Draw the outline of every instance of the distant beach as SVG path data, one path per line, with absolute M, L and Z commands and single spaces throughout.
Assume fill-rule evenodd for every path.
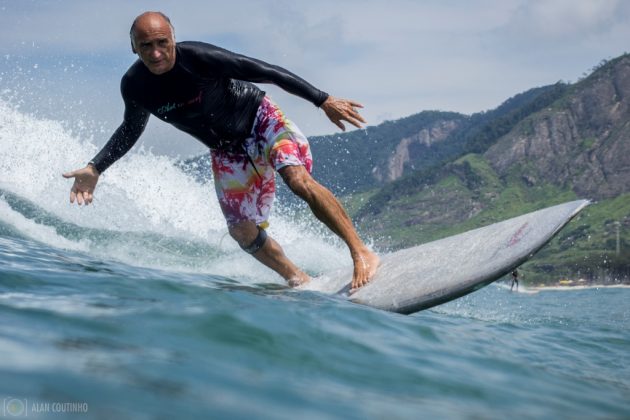
M 532 286 L 523 284 L 520 284 L 518 288 L 518 292 L 523 293 L 536 293 L 542 291 L 569 291 L 604 288 L 608 289 L 617 288 L 630 288 L 630 284 L 600 284 L 578 283 L 569 283 L 567 284 L 552 284 L 548 285 L 540 284 L 536 286 Z M 506 282 L 498 283 L 499 287 L 510 290 L 511 282 Z M 513 291 L 517 291 L 515 286 Z
M 524 287 L 525 290 L 537 291 L 554 290 L 558 291 L 577 290 L 593 289 L 606 288 L 630 288 L 630 285 L 626 284 L 618 284 L 596 285 L 587 284 L 589 285 L 582 285 L 578 284 L 576 285 L 551 285 L 547 286 L 545 285 L 529 287 Z

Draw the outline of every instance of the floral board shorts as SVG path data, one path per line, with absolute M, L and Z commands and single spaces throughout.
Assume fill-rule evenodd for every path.
M 232 225 L 245 221 L 252 221 L 263 228 L 268 225 L 268 219 L 275 196 L 275 172 L 286 166 L 303 166 L 310 174 L 312 170 L 312 157 L 308 140 L 295 124 L 287 118 L 280 108 L 266 96 L 258 109 L 251 135 L 245 140 L 243 154 L 214 149 L 211 151 L 212 165 L 215 187 L 219 203 L 228 225 Z M 249 156 L 245 155 L 245 149 Z

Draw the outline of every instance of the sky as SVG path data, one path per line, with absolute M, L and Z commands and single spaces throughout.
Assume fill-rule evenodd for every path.
M 353 99 L 364 105 L 363 115 L 371 126 L 427 110 L 455 111 L 469 114 L 494 108 L 510 97 L 527 89 L 561 81 L 576 82 L 604 59 L 614 58 L 630 50 L 630 2 L 619 0 L 271 0 L 190 1 L 145 0 L 0 0 L 0 99 L 30 113 L 64 121 L 97 144 L 104 144 L 121 120 L 123 108 L 119 90 L 120 78 L 136 58 L 130 51 L 128 32 L 133 18 L 145 10 L 160 10 L 172 18 L 178 40 L 204 41 L 287 68 L 332 95 Z M 140 146 L 157 154 L 185 157 L 204 152 L 203 145 L 152 117 Z M 281 91 L 276 86 L 262 86 L 308 136 L 340 132 L 315 106 Z

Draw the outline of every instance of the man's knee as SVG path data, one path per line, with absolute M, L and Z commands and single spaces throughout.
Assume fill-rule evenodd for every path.
M 263 247 L 267 239 L 267 235 L 265 230 L 254 223 L 255 222 L 246 221 L 234 225 L 228 226 L 228 230 L 231 236 L 243 250 L 250 254 L 254 254 Z
M 241 246 L 250 244 L 255 238 L 258 232 L 255 222 L 245 221 L 228 226 L 228 230 L 231 237 Z

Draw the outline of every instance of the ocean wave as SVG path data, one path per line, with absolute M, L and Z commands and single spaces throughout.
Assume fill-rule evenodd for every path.
M 210 179 L 196 176 L 175 159 L 141 150 L 127 155 L 101 176 L 92 206 L 71 205 L 68 200 L 72 181 L 60 177 L 63 172 L 82 167 L 99 150 L 91 137 L 79 137 L 67 130 L 61 122 L 40 118 L 20 112 L 0 99 L 0 232 L 7 235 L 32 239 L 56 248 L 83 252 L 96 258 L 119 261 L 132 265 L 186 272 L 202 272 L 250 280 L 280 277 L 243 252 L 229 236 Z M 344 245 L 330 233 L 322 230 L 314 218 L 296 218 L 295 213 L 278 206 L 271 218 L 269 232 L 283 247 L 288 256 L 309 273 L 315 274 L 349 265 L 351 261 Z

